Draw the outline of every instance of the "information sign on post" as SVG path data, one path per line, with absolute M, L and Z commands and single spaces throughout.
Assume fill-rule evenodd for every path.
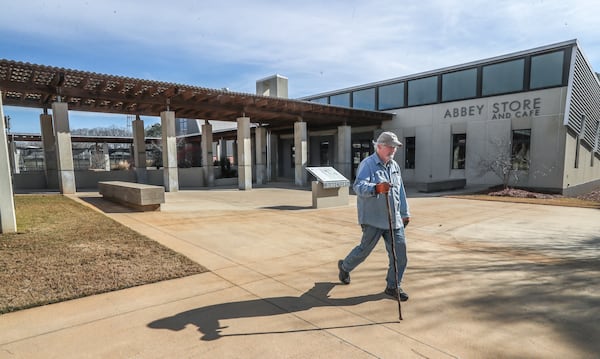
M 323 188 L 329 188 L 348 187 L 350 184 L 349 180 L 332 167 L 307 167 L 307 171 L 316 177 L 318 181 L 322 183 Z
M 317 181 L 312 181 L 312 196 L 313 208 L 319 208 L 348 205 L 349 197 L 349 191 L 350 181 L 332 167 L 307 167 L 307 171 L 316 177 Z

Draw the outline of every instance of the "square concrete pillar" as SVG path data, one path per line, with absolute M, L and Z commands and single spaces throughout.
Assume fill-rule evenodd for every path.
M 215 157 L 220 161 L 224 160 L 226 156 L 226 147 L 225 140 L 221 138 L 221 139 L 218 140 L 216 144 L 216 155 Z
M 338 126 L 337 143 L 337 147 L 335 168 L 345 177 L 351 179 L 352 160 L 351 127 L 349 126 Z
M 307 173 L 306 168 L 308 160 L 308 152 L 307 127 L 306 122 L 295 122 L 294 125 L 294 144 L 295 150 L 294 154 L 295 160 L 295 184 L 299 186 L 307 186 Z
M 44 155 L 45 176 L 46 182 L 46 187 L 49 189 L 59 189 L 58 174 L 58 168 L 56 152 L 56 148 L 52 116 L 47 114 L 40 114 L 40 124 L 42 144 Z
M 255 150 L 256 172 L 256 184 L 262 184 L 266 183 L 267 172 L 266 171 L 267 148 L 266 135 L 266 128 L 262 127 L 256 127 L 255 130 Z
M 12 173 L 17 174 L 21 173 L 20 172 L 20 151 L 17 147 L 16 142 L 13 140 L 10 141 L 9 149 L 9 153 L 10 161 L 12 169 Z
M 9 158 L 9 151 L 6 133 L 2 101 L 2 94 L 0 90 L 0 134 L 2 134 L 0 141 L 0 233 L 13 233 L 17 231 L 16 218 L 13 194 L 12 179 Z
M 238 144 L 237 148 L 238 158 L 238 186 L 240 190 L 247 190 L 252 188 L 252 181 L 251 144 L 250 121 L 250 117 L 241 117 L 237 119 L 237 140 Z
M 136 175 L 137 182 L 145 184 L 148 183 L 146 163 L 147 159 L 146 152 L 145 136 L 144 121 L 139 118 L 139 116 L 136 116 L 136 120 L 132 121 L 133 142 L 134 158 L 134 167 Z
M 103 166 L 105 171 L 110 171 L 111 169 L 110 160 L 110 156 L 108 143 L 103 143 L 102 147 L 102 151 L 103 159 L 104 166 Z
M 68 118 L 68 103 L 56 102 L 52 104 L 52 111 L 54 122 L 54 132 L 56 144 L 58 172 L 59 188 L 62 194 L 72 194 L 76 192 L 76 188 L 74 170 L 74 166 L 72 150 L 72 144 Z
M 206 123 L 202 125 L 201 148 L 202 154 L 202 162 L 204 181 L 205 185 L 210 187 L 215 186 L 214 166 L 213 157 L 213 134 L 212 125 L 206 121 Z
M 162 135 L 163 180 L 166 192 L 176 192 L 179 190 L 178 179 L 177 154 L 175 123 L 175 113 L 172 111 L 163 111 L 160 115 L 161 119 Z
M 279 145 L 278 147 L 279 140 L 279 136 L 268 131 L 267 164 L 268 170 L 267 168 L 268 178 L 269 181 L 273 179 L 278 177 L 279 166 L 278 165 Z

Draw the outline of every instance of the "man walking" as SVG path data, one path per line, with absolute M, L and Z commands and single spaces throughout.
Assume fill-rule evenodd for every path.
M 360 163 L 353 188 L 357 196 L 358 221 L 362 228 L 362 235 L 361 242 L 342 260 L 338 260 L 339 280 L 345 284 L 350 284 L 350 272 L 354 269 L 368 257 L 381 237 L 383 237 L 388 255 L 389 263 L 386 279 L 386 286 L 385 293 L 395 298 L 399 297 L 403 301 L 408 300 L 408 294 L 403 291 L 400 285 L 407 263 L 405 234 L 404 229 L 408 224 L 410 220 L 409 208 L 399 166 L 393 158 L 397 149 L 403 145 L 393 132 L 382 132 L 375 142 L 376 151 Z M 397 263 L 397 278 L 394 268 L 394 257 L 391 243 L 393 237 Z M 390 230 L 390 212 L 393 236 Z M 389 197 L 389 213 L 387 202 Z

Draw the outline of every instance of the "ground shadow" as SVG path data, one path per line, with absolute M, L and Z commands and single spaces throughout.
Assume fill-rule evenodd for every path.
M 345 306 L 356 305 L 367 302 L 380 300 L 388 297 L 382 293 L 341 299 L 331 298 L 327 295 L 334 286 L 339 284 L 326 282 L 318 282 L 310 289 L 298 297 L 288 296 L 266 298 L 217 304 L 190 310 L 156 320 L 148 324 L 148 327 L 155 329 L 166 329 L 176 331 L 182 330 L 189 324 L 195 325 L 203 335 L 201 339 L 206 341 L 215 340 L 227 335 L 221 335 L 221 329 L 227 328 L 220 326 L 219 320 L 268 316 L 277 315 L 308 310 L 315 307 L 332 306 Z M 261 332 L 229 335 L 252 335 L 278 333 L 283 333 L 279 332 Z M 321 330 L 326 328 L 292 330 L 288 332 L 316 330 Z
M 100 197 L 78 197 L 83 201 L 95 207 L 105 213 L 124 213 L 139 212 L 131 208 L 111 201 Z
M 572 343 L 574 347 L 594 357 L 600 352 L 600 309 L 600 299 L 597 288 L 600 288 L 600 261 L 597 248 L 599 237 L 594 237 L 565 245 L 548 248 L 543 252 L 536 248 L 522 245 L 517 252 L 513 247 L 498 246 L 488 250 L 496 255 L 506 254 L 507 261 L 498 256 L 493 260 L 489 257 L 484 257 L 444 262 L 438 261 L 426 266 L 413 265 L 410 269 L 413 277 L 421 278 L 434 277 L 438 278 L 444 283 L 452 283 L 457 277 L 470 282 L 465 272 L 474 277 L 484 278 L 493 284 L 472 287 L 469 296 L 458 295 L 454 298 L 450 295 L 445 303 L 449 307 L 466 307 L 479 318 L 497 324 L 486 329 L 491 332 L 501 328 L 517 327 L 532 322 L 552 328 L 564 339 Z M 471 241 L 470 250 L 477 251 L 477 243 Z M 423 286 L 420 291 L 426 291 L 431 289 Z
M 284 205 L 279 205 L 275 206 L 269 206 L 261 207 L 262 209 L 266 209 L 285 210 L 300 210 L 311 209 L 314 207 L 310 206 L 302 206 Z

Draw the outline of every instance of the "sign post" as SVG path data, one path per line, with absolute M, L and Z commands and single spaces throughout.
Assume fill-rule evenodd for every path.
M 350 181 L 332 167 L 307 167 L 307 171 L 314 176 L 318 180 L 312 182 L 312 208 L 322 208 L 348 205 L 349 199 L 349 191 Z

